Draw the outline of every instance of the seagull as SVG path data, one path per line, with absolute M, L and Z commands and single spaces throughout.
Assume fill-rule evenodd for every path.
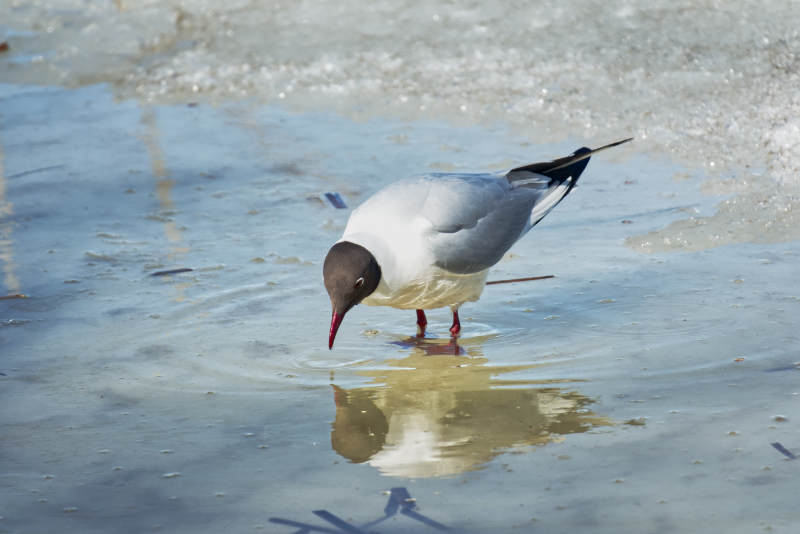
M 342 238 L 329 250 L 323 265 L 324 284 L 332 303 L 332 317 L 329 335 L 329 350 L 333 347 L 334 339 L 346 313 L 358 303 L 417 311 L 418 335 L 424 335 L 427 322 L 424 310 L 449 306 L 454 317 L 450 333 L 455 337 L 462 331 L 457 310 L 465 303 L 477 301 L 484 289 L 489 271 L 519 239 L 546 216 L 574 187 L 592 155 L 633 140 L 629 138 L 594 150 L 585 147 L 564 158 L 527 165 L 489 174 L 435 173 L 404 178 L 380 190 L 352 212 Z

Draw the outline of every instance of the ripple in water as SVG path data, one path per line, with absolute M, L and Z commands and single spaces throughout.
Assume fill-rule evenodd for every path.
M 462 330 L 458 337 L 459 343 L 466 343 L 470 341 L 485 341 L 492 340 L 493 344 L 504 344 L 518 340 L 524 333 L 519 329 L 501 328 L 496 324 L 492 324 L 468 320 L 462 320 Z M 370 336 L 383 342 L 395 344 L 398 340 L 416 337 L 416 325 L 412 320 L 399 318 L 376 324 L 371 328 L 378 332 Z M 429 316 L 429 322 L 423 339 L 434 340 L 451 340 L 449 329 L 452 323 L 433 320 Z
M 560 321 L 568 323 L 570 327 L 590 331 L 593 335 L 606 337 L 629 337 L 653 339 L 690 336 L 695 337 L 718 330 L 720 325 L 714 319 L 714 305 L 684 299 L 668 300 L 651 297 L 635 297 L 618 300 L 587 302 L 567 306 L 559 311 Z M 741 321 L 736 317 L 726 316 L 726 327 L 732 329 Z
M 327 350 L 310 353 L 298 354 L 290 358 L 287 362 L 290 367 L 298 369 L 317 370 L 336 370 L 363 367 L 376 363 L 376 360 L 359 356 L 351 351 L 330 351 Z

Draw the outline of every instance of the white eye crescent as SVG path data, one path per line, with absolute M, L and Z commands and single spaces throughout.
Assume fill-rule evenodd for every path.
M 364 278 L 362 277 L 358 279 L 354 287 L 354 289 L 358 289 L 362 286 L 364 282 Z

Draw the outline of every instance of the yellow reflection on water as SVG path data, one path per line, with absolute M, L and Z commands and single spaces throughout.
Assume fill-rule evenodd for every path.
M 4 154 L 2 145 L 0 142 L 0 260 L 2 263 L 4 292 L 8 295 L 19 293 L 21 288 L 19 279 L 14 272 L 16 265 L 13 258 L 13 241 L 12 237 L 13 229 L 13 225 L 10 219 L 13 214 L 13 205 L 6 197 L 6 190 L 7 186 L 4 174 L 4 165 L 3 167 Z
M 530 450 L 550 443 L 563 441 L 567 434 L 586 432 L 597 426 L 609 426 L 615 423 L 592 412 L 589 408 L 595 401 L 570 388 L 552 387 L 556 383 L 575 382 L 564 380 L 525 380 L 496 378 L 502 375 L 535 368 L 541 365 L 487 366 L 490 361 L 482 356 L 483 343 L 492 335 L 463 340 L 457 344 L 452 341 L 409 338 L 397 343 L 411 349 L 411 354 L 405 358 L 386 361 L 391 370 L 360 371 L 360 375 L 372 378 L 373 387 L 346 389 L 333 386 L 336 405 L 336 419 L 332 424 L 331 441 L 333 449 L 340 455 L 354 463 L 368 463 L 387 476 L 418 478 L 451 475 L 479 469 L 490 460 L 506 452 Z
M 160 212 L 149 217 L 162 223 L 170 248 L 167 257 L 170 261 L 174 261 L 191 250 L 183 243 L 181 233 L 176 224 L 170 217 L 178 212 L 172 197 L 172 192 L 175 182 L 170 176 L 159 140 L 161 135 L 152 107 L 142 104 L 142 122 L 146 128 L 142 138 L 150 159 L 151 171 L 155 180 L 156 192 L 160 205 Z M 184 290 L 192 284 L 186 283 L 175 285 L 176 294 L 171 298 L 175 302 L 181 302 L 186 299 Z

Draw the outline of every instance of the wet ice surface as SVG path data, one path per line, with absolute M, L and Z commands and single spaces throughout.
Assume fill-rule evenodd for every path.
M 686 166 L 703 169 L 735 191 L 728 203 L 699 218 L 688 214 L 668 226 L 632 236 L 625 245 L 644 253 L 701 249 L 728 244 L 789 242 L 800 239 L 800 96 L 800 3 L 748 0 L 627 0 L 619 5 L 593 0 L 568 0 L 529 2 L 457 0 L 388 2 L 305 0 L 301 2 L 176 0 L 90 2 L 80 0 L 12 1 L 0 5 L 0 42 L 8 41 L 8 50 L 0 54 L 0 83 L 56 84 L 71 87 L 107 82 L 116 96 L 154 103 L 221 102 L 248 98 L 297 110 L 332 109 L 351 117 L 433 118 L 466 125 L 504 123 L 529 139 L 547 143 L 573 137 L 598 145 L 620 137 L 635 137 L 637 143 L 617 149 L 617 153 L 666 156 Z
M 413 313 L 360 306 L 347 315 L 333 351 L 325 350 L 331 310 L 321 281 L 321 263 L 329 246 L 340 237 L 350 209 L 394 179 L 435 169 L 489 170 L 564 155 L 583 142 L 533 146 L 503 128 L 455 127 L 437 122 L 350 121 L 330 113 L 303 113 L 247 104 L 148 107 L 132 101 L 115 103 L 107 86 L 93 86 L 73 91 L 5 85 L 0 102 L 0 197 L 4 291 L 29 297 L 0 300 L 2 357 L 2 529 L 15 533 L 69 528 L 83 532 L 196 532 L 198 528 L 291 532 L 292 528 L 268 523 L 271 516 L 330 527 L 310 511 L 324 509 L 358 526 L 381 517 L 392 487 L 406 487 L 422 514 L 461 533 L 523 529 L 561 533 L 589 527 L 594 532 L 791 530 L 797 523 L 795 496 L 798 465 L 769 445 L 775 441 L 798 453 L 798 394 L 796 243 L 731 245 L 698 252 L 641 255 L 622 246 L 626 238 L 655 230 L 691 214 L 712 215 L 721 197 L 703 196 L 699 174 L 670 163 L 637 157 L 618 163 L 594 157 L 578 188 L 497 266 L 489 280 L 556 274 L 555 279 L 487 287 L 480 302 L 463 307 L 464 336 L 454 345 L 447 336 L 448 310 L 431 311 L 428 338 L 416 339 Z M 434 531 L 431 527 L 402 514 L 375 527 L 380 532 Z M 337 191 L 350 208 L 338 211 L 322 198 Z M 186 267 L 193 271 L 162 277 L 150 273 Z

